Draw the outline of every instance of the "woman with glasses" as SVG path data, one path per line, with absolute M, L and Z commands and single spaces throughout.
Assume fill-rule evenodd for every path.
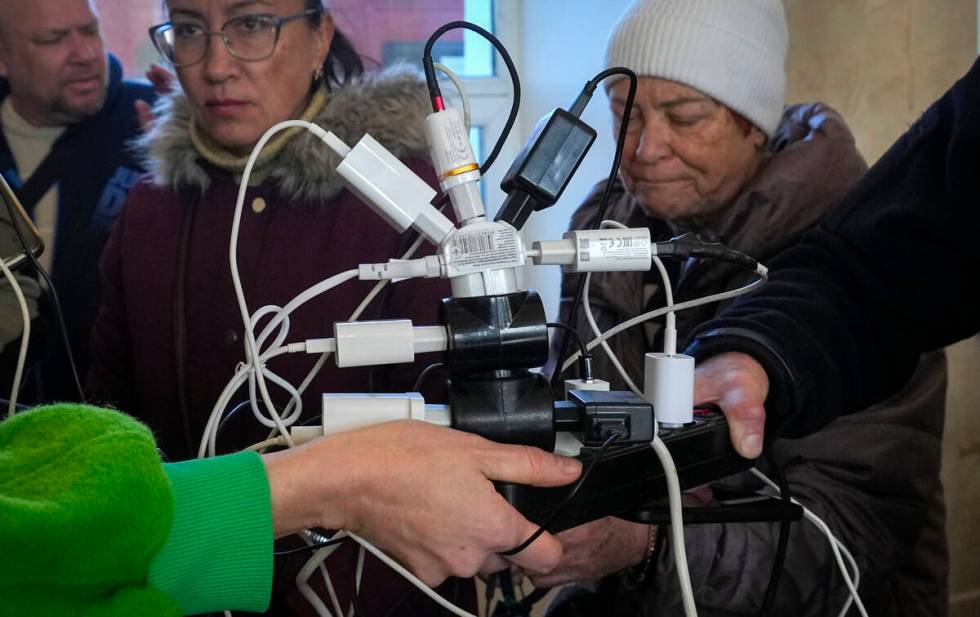
M 282 120 L 304 119 L 331 131 L 352 146 L 367 132 L 435 186 L 422 131 L 429 104 L 423 81 L 405 70 L 364 75 L 361 59 L 318 0 L 166 0 L 170 20 L 149 30 L 154 44 L 174 68 L 181 88 L 156 107 L 157 118 L 140 143 L 150 175 L 131 192 L 101 262 L 105 299 L 92 335 L 95 365 L 88 382 L 93 400 L 110 403 L 146 422 L 156 433 L 161 448 L 173 461 L 195 457 L 209 414 L 244 355 L 243 325 L 229 269 L 229 240 L 239 184 L 248 155 L 265 131 Z M 238 239 L 238 264 L 249 312 L 270 304 L 281 306 L 313 284 L 363 263 L 384 262 L 403 253 L 413 238 L 403 238 L 343 187 L 333 170 L 340 160 L 319 140 L 301 128 L 278 133 L 263 149 L 250 177 Z M 323 392 L 407 391 L 419 370 L 411 366 L 392 369 L 336 369 L 331 358 L 303 393 L 303 419 L 317 420 Z M 333 336 L 333 322 L 347 321 L 374 284 L 354 280 L 321 295 L 290 315 L 288 342 Z M 361 318 L 406 317 L 418 324 L 437 324 L 439 298 L 448 295 L 448 286 L 437 280 L 392 285 L 369 305 Z M 405 581 L 376 562 L 367 564 L 363 585 L 372 592 L 360 598 L 362 614 L 382 614 L 396 602 L 405 614 L 435 613 L 438 606 L 411 590 Z M 238 450 L 267 438 L 270 431 L 245 407 L 221 427 L 217 443 L 220 451 Z M 269 360 L 269 369 L 297 387 L 316 362 L 316 356 L 294 354 Z M 349 600 L 356 550 L 344 545 L 328 563 L 338 595 Z M 306 553 L 295 556 L 278 586 L 286 592 L 290 611 L 310 611 L 309 604 L 295 591 L 295 568 L 310 556 Z M 270 384 L 272 398 L 282 412 L 290 397 Z M 352 470 L 380 472 L 377 462 L 351 461 Z M 249 399 L 245 386 L 232 399 L 232 405 Z M 324 587 L 318 574 L 310 583 Z

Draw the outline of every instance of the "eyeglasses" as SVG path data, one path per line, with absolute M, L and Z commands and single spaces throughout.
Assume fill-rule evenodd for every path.
M 310 9 L 284 17 L 271 14 L 247 14 L 230 19 L 217 31 L 207 31 L 198 23 L 188 21 L 168 22 L 150 28 L 149 33 L 155 47 L 175 68 L 194 64 L 204 59 L 207 53 L 211 36 L 218 35 L 231 55 L 243 61 L 256 61 L 266 59 L 274 53 L 283 24 L 302 18 L 308 18 L 320 13 L 322 9 Z

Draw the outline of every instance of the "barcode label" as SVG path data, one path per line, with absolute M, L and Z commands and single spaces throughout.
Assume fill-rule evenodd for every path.
M 494 269 L 522 266 L 525 262 L 522 244 L 516 230 L 509 226 L 502 226 L 496 223 L 473 224 L 476 229 L 462 229 L 447 241 L 442 250 L 447 268 L 447 274 L 451 277 Z
M 453 239 L 453 243 L 452 251 L 453 255 L 458 257 L 481 253 L 486 253 L 496 250 L 493 231 L 488 231 L 474 234 L 460 235 Z

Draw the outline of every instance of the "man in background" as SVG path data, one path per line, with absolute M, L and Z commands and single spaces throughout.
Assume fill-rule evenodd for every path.
M 139 130 L 136 101 L 153 102 L 153 87 L 124 81 L 121 63 L 106 54 L 97 11 L 90 0 L 3 0 L 0 5 L 0 171 L 39 229 L 46 246 L 39 263 L 49 272 L 60 298 L 75 363 L 82 378 L 88 365 L 88 330 L 99 306 L 98 259 L 117 214 L 141 168 L 126 144 Z M 28 402 L 77 399 L 79 395 L 57 332 L 57 317 L 49 304 L 48 291 L 38 287 L 36 274 L 29 270 L 22 271 L 25 291 L 39 315 L 31 358 L 32 368 L 21 400 Z M 17 346 L 7 344 L 21 335 L 20 312 L 5 280 L 0 289 L 0 344 L 6 345 L 0 380 L 8 381 Z

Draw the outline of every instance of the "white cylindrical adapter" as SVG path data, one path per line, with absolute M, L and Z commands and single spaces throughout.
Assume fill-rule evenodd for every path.
M 655 416 L 658 422 L 666 426 L 679 426 L 693 422 L 694 357 L 682 354 L 647 353 L 645 357 L 644 384 L 644 398 L 653 405 Z
M 485 214 L 482 197 L 476 183 L 481 177 L 478 164 L 475 157 L 463 117 L 459 110 L 454 108 L 448 108 L 431 114 L 425 119 L 424 130 L 433 164 L 440 179 L 440 187 L 449 194 L 459 223 Z
M 462 115 L 458 109 L 450 107 L 438 112 L 434 112 L 427 117 L 424 124 L 424 132 L 436 173 L 442 178 L 454 173 L 461 169 L 468 168 L 474 165 L 479 168 L 469 140 L 469 134 Z
M 445 350 L 447 346 L 447 336 L 444 326 L 428 326 L 413 328 L 411 320 L 382 320 L 376 321 L 336 322 L 334 328 L 336 344 L 336 365 L 341 368 L 413 362 L 416 353 L 425 353 Z
M 323 435 L 327 435 L 361 428 L 385 422 L 409 419 L 424 421 L 426 417 L 426 405 L 421 395 L 417 393 L 390 394 L 332 393 L 324 393 L 322 400 Z

